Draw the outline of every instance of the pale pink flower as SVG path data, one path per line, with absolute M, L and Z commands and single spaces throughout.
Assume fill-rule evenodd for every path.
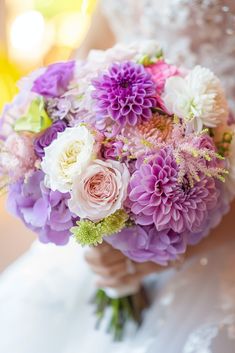
M 155 113 L 150 121 L 140 123 L 134 127 L 127 126 L 122 130 L 121 135 L 116 138 L 119 139 L 124 143 L 123 151 L 128 151 L 132 159 L 133 158 L 137 158 L 144 154 L 158 151 L 165 146 L 165 142 L 167 142 L 171 137 L 173 126 L 173 122 L 171 118 L 166 115 Z
M 2 150 L 0 156 L 0 163 L 1 169 L 3 173 L 9 175 L 10 179 L 14 182 L 25 176 L 29 175 L 35 168 L 35 163 L 37 158 L 34 152 L 32 136 L 24 134 L 20 135 L 16 133 L 12 133 L 6 140 L 3 145 Z
M 159 60 L 154 64 L 148 67 L 146 67 L 146 70 L 150 73 L 153 80 L 156 83 L 157 87 L 157 93 L 160 94 L 164 91 L 165 83 L 168 78 L 174 76 L 179 75 L 180 73 L 177 67 L 169 64 L 167 63 L 163 60 Z
M 112 214 L 119 209 L 121 209 L 127 196 L 127 189 L 130 177 L 129 171 L 125 164 L 112 160 L 103 161 L 101 160 L 96 160 L 91 163 L 75 181 L 72 188 L 71 197 L 68 204 L 71 211 L 72 212 L 81 218 L 86 218 L 96 222 Z

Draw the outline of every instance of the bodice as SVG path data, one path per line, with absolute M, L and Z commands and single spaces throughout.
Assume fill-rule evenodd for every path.
M 163 48 L 168 59 L 174 62 L 190 68 L 194 65 L 199 64 L 210 68 L 221 78 L 226 89 L 232 107 L 235 113 L 235 0 L 130 0 L 102 0 L 102 8 L 110 23 L 112 29 L 118 41 L 123 42 L 128 42 L 143 39 L 156 39 Z

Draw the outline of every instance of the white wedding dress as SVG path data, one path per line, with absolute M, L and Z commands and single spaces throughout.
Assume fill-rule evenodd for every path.
M 113 343 L 109 335 L 103 331 L 94 331 L 94 323 L 93 308 L 89 301 L 94 290 L 94 277 L 83 260 L 83 250 L 72 242 L 66 247 L 47 246 L 35 243 L 30 251 L 2 274 L 0 278 L 0 353 L 167 353 L 235 353 L 235 203 L 230 212 L 219 226 L 200 244 L 194 247 L 194 253 L 185 263 L 179 271 L 173 269 L 156 276 L 147 283 L 153 302 L 151 309 L 146 312 L 144 324 L 136 334 L 131 328 L 125 340 L 120 343 Z M 102 6 L 119 41 L 129 41 L 141 38 L 154 38 L 164 45 L 167 57 L 189 67 L 197 63 L 210 67 L 221 77 L 230 98 L 231 108 L 235 109 L 235 30 L 235 0 L 210 0 L 105 0 Z

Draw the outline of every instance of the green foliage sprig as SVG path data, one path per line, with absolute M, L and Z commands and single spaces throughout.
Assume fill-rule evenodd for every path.
M 128 225 L 129 215 L 123 210 L 121 209 L 116 211 L 116 212 L 105 218 L 101 221 L 96 223 L 88 220 L 82 220 L 78 221 L 76 226 L 71 228 L 70 230 L 75 237 L 78 243 L 79 243 L 83 246 L 88 245 L 97 245 L 102 243 L 104 236 L 109 236 L 119 232 Z

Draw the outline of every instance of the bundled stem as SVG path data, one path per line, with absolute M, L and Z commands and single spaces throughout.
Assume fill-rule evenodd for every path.
M 141 287 L 140 291 L 136 294 L 119 298 L 111 298 L 106 294 L 104 290 L 100 289 L 97 292 L 94 299 L 94 302 L 96 306 L 96 311 L 97 319 L 96 328 L 99 328 L 105 316 L 107 310 L 111 310 L 111 317 L 108 324 L 107 331 L 112 334 L 115 341 L 121 341 L 123 337 L 126 324 L 130 321 L 134 322 L 136 324 L 136 328 L 140 326 L 142 322 L 143 311 L 149 307 L 149 301 L 146 294 L 144 287 Z

